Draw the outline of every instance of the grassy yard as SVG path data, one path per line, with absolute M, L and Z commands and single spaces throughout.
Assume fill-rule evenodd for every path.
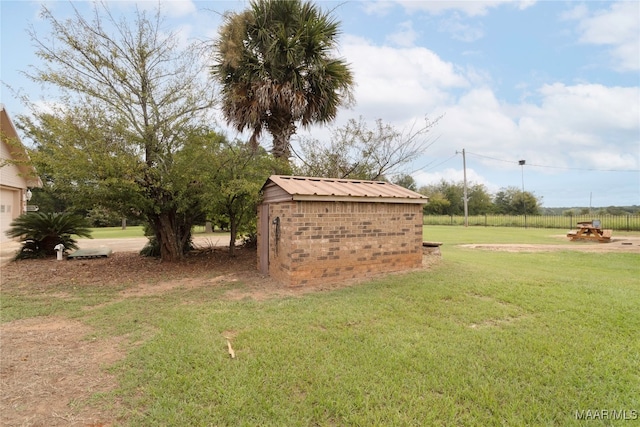
M 394 276 L 351 287 L 297 297 L 233 301 L 220 298 L 224 290 L 249 285 L 238 282 L 212 288 L 180 289 L 161 295 L 116 300 L 115 290 L 64 289 L 75 297 L 71 305 L 60 304 L 54 315 L 73 317 L 95 328 L 97 337 L 126 336 L 133 343 L 125 360 L 110 369 L 120 383 L 118 391 L 95 398 L 107 405 L 114 401 L 124 402 L 124 424 L 134 426 L 308 426 L 411 426 L 582 426 L 593 411 L 609 410 L 607 418 L 588 421 L 588 425 L 630 425 L 634 422 L 612 420 L 611 411 L 624 411 L 624 417 L 640 419 L 640 258 L 637 254 L 568 252 L 516 253 L 475 250 L 455 246 L 464 243 L 566 243 L 552 235 L 554 230 L 499 229 L 426 226 L 424 239 L 443 242 L 443 260 L 429 271 Z M 225 337 L 230 337 L 237 358 L 228 357 Z M 5 307 L 12 295 L 2 295 Z M 34 306 L 44 296 L 34 295 Z
M 99 239 L 125 238 L 144 237 L 144 230 L 142 226 L 127 226 L 124 230 L 120 227 L 108 227 L 92 228 L 91 231 L 92 238 Z M 193 229 L 193 236 L 206 236 L 204 226 L 195 226 Z M 214 234 L 221 234 L 217 230 Z

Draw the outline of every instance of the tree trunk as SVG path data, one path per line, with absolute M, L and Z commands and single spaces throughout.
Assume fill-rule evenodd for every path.
M 229 217 L 230 238 L 229 251 L 229 255 L 232 257 L 236 256 L 235 255 L 235 243 L 237 236 L 238 221 L 237 220 L 235 215 L 230 214 Z
M 151 222 L 154 226 L 155 235 L 159 246 L 160 253 L 160 257 L 163 262 L 174 262 L 183 260 L 190 246 L 191 238 L 191 224 L 184 220 L 179 219 L 179 215 L 174 212 L 164 212 L 157 215 Z
M 295 126 L 292 122 L 280 126 L 280 124 L 273 126 L 270 132 L 273 138 L 273 143 L 272 154 L 277 159 L 283 160 L 288 162 L 291 156 L 290 145 L 291 136 L 295 134 L 296 130 Z
M 56 234 L 52 234 L 54 235 L 49 235 L 45 237 L 40 241 L 41 247 L 44 251 L 47 256 L 56 256 L 55 246 L 60 243 L 60 237 Z

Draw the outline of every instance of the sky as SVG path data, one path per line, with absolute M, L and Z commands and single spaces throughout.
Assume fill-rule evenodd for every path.
M 430 131 L 431 145 L 406 168 L 420 186 L 446 181 L 462 182 L 464 174 L 462 150 L 465 154 L 467 183 L 482 184 L 492 193 L 508 187 L 522 188 L 538 197 L 544 207 L 595 207 L 640 205 L 640 1 L 473 1 L 384 1 L 315 1 L 323 10 L 330 11 L 341 24 L 338 54 L 350 64 L 355 78 L 355 106 L 341 110 L 332 126 L 337 127 L 360 117 L 372 125 L 377 118 L 403 132 L 424 122 L 424 118 L 443 117 Z M 32 101 L 45 100 L 46 93 L 22 74 L 40 63 L 26 30 L 30 26 L 46 37 L 47 25 L 37 17 L 40 6 L 45 3 L 60 19 L 71 15 L 68 1 L 0 1 L 0 81 L 0 100 L 12 117 L 29 112 L 16 94 L 29 96 Z M 131 15 L 135 7 L 152 9 L 160 4 L 166 18 L 165 26 L 185 39 L 211 40 L 216 37 L 222 13 L 229 10 L 240 11 L 249 6 L 247 1 L 158 1 L 111 1 L 107 4 L 114 13 Z M 331 134 L 330 127 L 299 129 L 296 141 L 311 137 L 325 142 Z M 80 11 L 90 11 L 91 2 L 74 2 Z

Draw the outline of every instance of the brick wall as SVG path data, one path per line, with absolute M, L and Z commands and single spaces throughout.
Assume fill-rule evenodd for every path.
M 420 267 L 422 263 L 422 207 L 418 204 L 403 204 L 344 202 L 289 202 L 269 204 L 269 272 L 272 277 L 293 286 L 331 282 L 370 277 L 387 272 L 396 272 Z M 279 238 L 277 238 L 277 225 L 272 222 L 279 217 Z

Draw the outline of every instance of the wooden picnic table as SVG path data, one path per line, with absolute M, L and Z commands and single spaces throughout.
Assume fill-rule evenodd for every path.
M 602 242 L 609 242 L 612 234 L 612 230 L 603 230 L 601 227 L 601 222 L 597 219 L 592 221 L 578 222 L 578 227 L 576 231 L 572 231 L 567 234 L 571 241 L 578 240 L 586 240 Z

